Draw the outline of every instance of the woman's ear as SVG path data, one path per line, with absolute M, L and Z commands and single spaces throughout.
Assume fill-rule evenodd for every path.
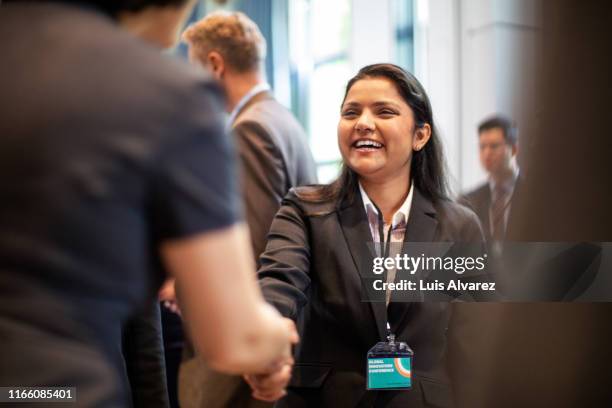
M 431 136 L 431 126 L 426 123 L 422 126 L 417 128 L 414 135 L 413 142 L 413 150 L 418 151 L 422 150 L 429 140 Z

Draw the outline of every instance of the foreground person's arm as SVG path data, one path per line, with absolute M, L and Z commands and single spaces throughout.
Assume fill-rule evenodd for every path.
M 279 365 L 283 365 L 290 361 L 290 344 L 297 342 L 296 328 L 264 301 L 256 282 L 247 227 L 239 225 L 204 233 L 188 238 L 169 241 L 162 246 L 162 254 L 167 268 L 176 279 L 176 288 L 182 313 L 195 347 L 207 362 L 216 370 L 229 373 L 258 373 L 267 372 Z

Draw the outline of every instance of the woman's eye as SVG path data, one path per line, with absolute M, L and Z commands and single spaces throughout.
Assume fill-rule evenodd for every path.
M 342 116 L 345 117 L 352 117 L 356 116 L 356 112 L 351 110 L 347 111 L 342 112 Z
M 395 112 L 391 110 L 387 109 L 384 109 L 379 112 L 380 115 L 387 116 L 395 115 Z

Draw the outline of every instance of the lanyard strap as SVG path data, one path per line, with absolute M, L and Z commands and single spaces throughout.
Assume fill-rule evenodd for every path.
M 388 258 L 390 251 L 390 246 L 391 240 L 392 226 L 390 224 L 386 239 L 385 241 L 384 226 L 384 222 L 381 210 L 379 208 L 373 201 L 371 201 L 377 211 L 378 219 L 378 227 L 379 243 L 380 253 L 383 258 Z M 388 317 L 387 307 L 385 307 L 385 314 L 387 337 L 388 340 L 395 337 L 392 333 Z M 387 271 L 386 267 L 383 266 L 386 273 Z
M 386 258 L 389 256 L 392 230 L 392 225 L 390 225 L 387 235 L 386 240 L 384 234 L 384 222 L 383 218 L 382 213 L 376 204 L 372 200 L 372 203 L 377 210 L 378 226 L 379 244 L 381 257 Z

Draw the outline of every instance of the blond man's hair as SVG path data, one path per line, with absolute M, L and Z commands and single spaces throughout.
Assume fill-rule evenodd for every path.
M 226 63 L 237 72 L 245 72 L 259 69 L 266 55 L 266 42 L 257 25 L 243 13 L 237 12 L 218 11 L 210 14 L 187 28 L 182 37 L 185 42 L 194 50 L 198 58 L 203 59 L 212 51 L 217 51 L 224 59 Z

